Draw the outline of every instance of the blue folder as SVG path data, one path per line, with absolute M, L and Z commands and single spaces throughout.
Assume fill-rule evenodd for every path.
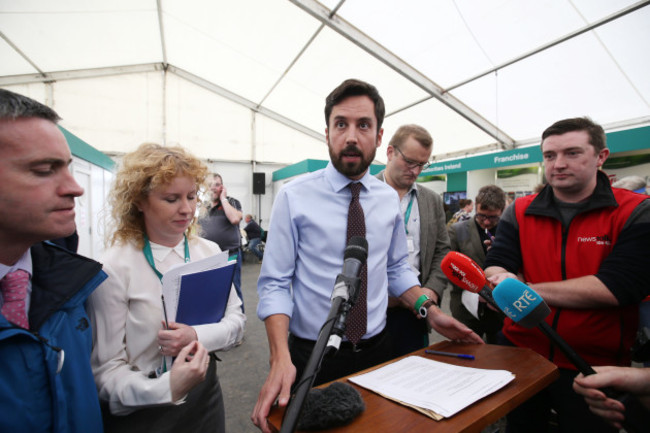
M 234 272 L 235 262 L 223 267 L 181 276 L 181 285 L 176 316 L 176 322 L 183 323 L 191 326 L 219 322 L 224 316 L 230 293 Z

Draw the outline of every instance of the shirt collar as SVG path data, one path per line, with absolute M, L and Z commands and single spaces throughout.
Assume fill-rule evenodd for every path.
M 154 243 L 155 242 L 150 242 L 152 253 L 155 260 L 159 262 L 163 262 L 169 255 L 169 254 L 173 252 L 184 260 L 185 254 L 184 237 L 175 247 L 169 247 Z
M 416 186 L 416 183 L 414 182 L 409 189 L 407 193 L 407 194 L 411 194 L 412 192 L 417 198 L 418 193 L 418 190 Z
M 406 194 L 403 196 L 405 197 L 413 193 L 414 193 L 416 197 L 419 195 L 419 190 L 416 185 L 415 181 L 410 187 Z M 382 170 L 379 174 L 378 176 L 381 181 L 387 184 L 386 179 L 385 170 Z
M 330 161 L 325 169 L 325 176 L 332 186 L 335 192 L 339 192 L 348 186 L 352 182 L 360 182 L 365 190 L 369 190 L 369 184 L 371 177 L 369 167 L 363 177 L 359 181 L 350 179 L 339 172 L 336 169 Z
M 33 269 L 31 253 L 31 249 L 28 249 L 14 265 L 10 266 L 5 265 L 0 262 L 0 279 L 4 278 L 8 273 L 20 269 L 24 270 L 29 273 L 31 278 Z

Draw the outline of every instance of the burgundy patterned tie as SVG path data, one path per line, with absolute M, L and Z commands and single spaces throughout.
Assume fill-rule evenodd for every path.
M 359 295 L 357 301 L 350 311 L 346 326 L 346 330 L 345 335 L 353 344 L 357 344 L 361 338 L 366 333 L 367 327 L 367 266 L 364 262 L 360 272 L 360 280 Z M 359 201 L 359 196 L 362 185 L 359 183 L 350 183 L 349 185 L 352 195 L 349 207 L 347 231 L 347 243 L 354 236 L 360 236 L 365 238 L 366 234 L 365 218 L 364 213 Z
M 0 288 L 3 300 L 3 304 L 0 310 L 7 320 L 25 329 L 29 329 L 27 314 L 26 313 L 25 302 L 29 280 L 29 273 L 21 269 L 8 273 L 0 282 Z

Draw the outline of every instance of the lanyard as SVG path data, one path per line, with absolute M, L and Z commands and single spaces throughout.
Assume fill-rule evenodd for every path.
M 150 243 L 147 235 L 145 233 L 144 238 L 144 243 L 143 252 L 149 264 L 152 269 L 156 274 L 161 281 L 162 279 L 162 275 L 157 269 L 155 265 Z M 187 264 L 190 260 L 190 256 L 188 243 L 186 235 L 184 238 L 185 256 L 184 260 Z
M 414 198 L 414 194 L 410 192 L 411 197 L 404 216 L 404 220 L 406 234 L 408 235 L 409 232 L 407 227 L 411 212 Z
M 162 282 L 162 275 L 157 269 L 155 265 L 151 247 L 150 242 L 147 235 L 144 233 L 144 243 L 143 252 L 150 266 L 157 276 Z M 187 264 L 190 260 L 189 248 L 187 238 L 188 237 L 184 236 L 184 247 L 185 245 L 184 253 L 185 257 L 184 260 Z M 167 325 L 167 318 L 165 306 L 164 301 L 164 296 L 161 296 L 162 301 L 163 305 L 162 306 L 163 312 L 165 316 L 165 322 Z M 166 359 L 163 355 L 163 362 L 161 374 L 167 371 Z

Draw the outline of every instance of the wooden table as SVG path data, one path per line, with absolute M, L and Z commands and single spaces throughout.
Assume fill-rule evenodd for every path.
M 441 351 L 471 354 L 475 356 L 476 360 L 467 360 L 444 356 L 425 354 L 423 349 L 411 353 L 441 362 L 462 366 L 490 369 L 500 369 L 507 370 L 515 374 L 515 379 L 498 391 L 477 402 L 450 418 L 436 421 L 414 410 L 389 400 L 347 381 L 343 378 L 338 381 L 345 381 L 359 391 L 366 405 L 366 410 L 349 425 L 336 429 L 320 430 L 324 432 L 333 433 L 353 432 L 357 433 L 398 432 L 418 433 L 423 432 L 447 433 L 478 432 L 499 419 L 554 381 L 559 375 L 557 367 L 552 363 L 531 350 L 527 349 L 494 345 L 482 345 L 455 343 L 444 341 L 429 347 Z M 284 408 L 273 407 L 269 417 L 270 424 L 279 430 L 284 412 Z M 364 371 L 369 371 L 387 364 L 387 363 Z

